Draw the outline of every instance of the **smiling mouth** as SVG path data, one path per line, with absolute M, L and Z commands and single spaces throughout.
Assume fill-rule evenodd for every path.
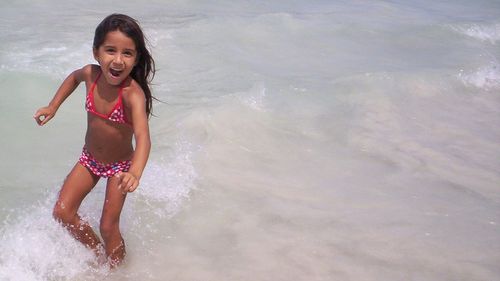
M 109 71 L 112 76 L 116 78 L 119 77 L 122 71 L 117 70 L 113 69 L 109 69 L 111 70 Z

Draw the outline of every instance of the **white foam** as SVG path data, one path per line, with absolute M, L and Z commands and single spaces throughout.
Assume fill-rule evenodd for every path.
M 242 102 L 253 110 L 262 111 L 264 110 L 266 94 L 266 88 L 264 84 L 262 83 L 257 83 L 247 92 L 243 93 L 242 97 L 240 98 Z
M 51 212 L 52 200 L 48 200 L 25 212 L 12 216 L 15 218 L 5 222 L 0 231 L 0 280 L 32 281 L 55 280 L 95 280 L 94 277 L 99 276 L 104 277 L 109 270 L 98 266 L 93 253 L 71 237 L 66 230 L 52 219 Z
M 8 53 L 0 58 L 2 62 L 1 68 L 10 71 L 16 71 L 43 74 L 47 74 L 59 79 L 66 76 L 72 71 L 85 65 L 94 62 L 92 58 L 92 48 L 90 43 L 75 45 L 72 43 L 61 43 L 61 44 L 43 48 L 26 50 L 20 49 L 12 53 Z
M 10 219 L 5 220 L 0 230 L 0 280 L 33 281 L 60 280 L 101 280 L 112 273 L 104 266 L 98 266 L 94 254 L 70 236 L 66 230 L 52 219 L 52 207 L 56 196 L 52 193 L 45 196 L 45 201 L 37 204 L 29 210 L 10 215 Z M 192 156 L 196 149 L 187 141 L 178 140 L 171 152 L 158 160 L 151 160 L 143 174 L 141 185 L 136 192 L 127 199 L 128 203 L 122 214 L 122 231 L 128 242 L 136 248 L 130 250 L 134 255 L 145 256 L 154 251 L 154 246 L 161 237 L 157 235 L 159 227 L 158 223 L 160 218 L 171 218 L 181 209 L 183 202 L 189 198 L 190 191 L 194 188 L 197 175 L 192 162 Z M 80 214 L 97 232 L 102 205 L 104 198 L 105 182 L 103 179 L 87 197 L 84 201 L 80 210 Z M 128 274 L 126 269 L 121 271 L 117 274 Z M 134 266 L 134 258 L 131 258 L 131 266 Z
M 196 171 L 193 165 L 192 158 L 196 148 L 190 143 L 186 141 L 180 140 L 175 145 L 172 155 L 164 157 L 160 157 L 159 161 L 150 161 L 147 166 L 142 177 L 141 185 L 137 191 L 138 197 L 136 198 L 147 206 L 142 211 L 161 217 L 171 217 L 177 213 L 181 208 L 183 201 L 187 199 L 191 190 L 195 187 L 195 181 L 197 177 Z
M 479 40 L 483 41 L 487 41 L 493 44 L 500 40 L 500 24 L 492 24 L 488 25 L 484 24 L 469 24 L 471 25 L 453 26 L 452 25 L 452 29 L 458 32 Z
M 464 73 L 464 71 L 461 71 L 458 76 L 459 80 L 461 80 L 465 85 L 472 86 L 483 89 L 487 90 L 500 89 L 500 67 L 497 63 L 493 63 L 485 67 L 479 68 L 477 71 L 469 73 Z

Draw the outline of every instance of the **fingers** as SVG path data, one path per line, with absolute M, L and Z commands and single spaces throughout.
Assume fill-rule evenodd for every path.
M 128 192 L 134 192 L 138 186 L 139 184 L 140 183 L 136 180 L 133 184 L 133 185 L 129 187 Z
M 34 117 L 36 122 L 38 123 L 38 125 L 42 126 L 46 124 L 52 117 L 51 115 L 39 115 Z
M 37 124 L 41 126 L 43 122 L 46 118 L 45 114 L 41 113 L 40 110 L 38 110 L 33 117 L 37 123 Z M 43 120 L 42 118 L 43 116 Z
M 127 193 L 128 192 L 133 192 L 138 187 L 139 183 L 139 182 L 135 176 L 130 173 L 126 172 L 120 172 L 115 175 L 119 178 L 118 187 L 120 189 L 121 189 L 123 194 Z
M 44 118 L 41 122 L 41 126 L 45 125 L 51 118 L 52 120 L 53 115 L 46 115 L 48 116 L 44 116 Z
M 45 107 L 36 111 L 36 112 L 33 117 L 39 126 L 42 126 L 48 122 L 54 115 L 54 113 L 50 111 L 47 107 Z

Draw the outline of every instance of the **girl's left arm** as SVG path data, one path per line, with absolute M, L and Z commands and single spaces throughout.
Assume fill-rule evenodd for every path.
M 123 189 L 123 192 L 132 192 L 137 188 L 144 169 L 148 160 L 151 146 L 151 142 L 150 138 L 148 120 L 145 108 L 146 108 L 146 102 L 142 91 L 139 93 L 132 93 L 128 94 L 131 111 L 133 128 L 135 139 L 135 151 L 131 161 L 132 163 L 128 172 L 119 173 L 120 180 L 119 187 Z

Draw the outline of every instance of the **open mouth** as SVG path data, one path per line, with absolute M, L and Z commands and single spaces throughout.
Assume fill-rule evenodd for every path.
M 110 68 L 110 74 L 115 78 L 119 77 L 122 71 L 117 70 L 113 69 Z

